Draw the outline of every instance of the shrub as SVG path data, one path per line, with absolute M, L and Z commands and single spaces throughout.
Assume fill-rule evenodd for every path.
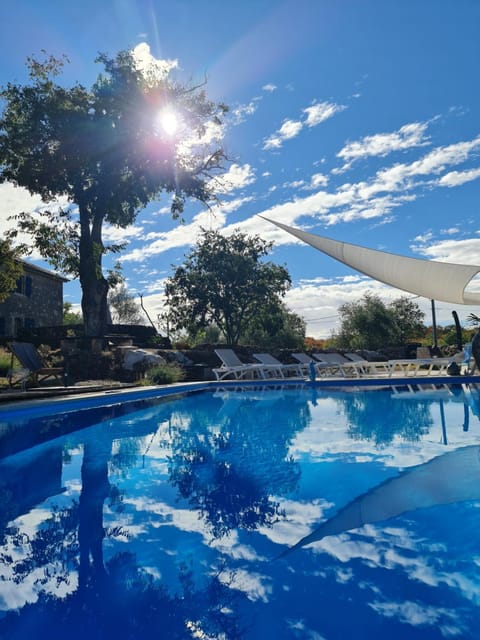
M 7 351 L 1 348 L 0 349 L 0 376 L 5 377 L 9 372 L 11 365 L 11 354 Z
M 157 365 L 148 369 L 145 375 L 145 379 L 147 383 L 156 384 L 171 384 L 183 380 L 185 376 L 184 370 L 178 365 L 174 363 L 166 363 L 164 364 Z

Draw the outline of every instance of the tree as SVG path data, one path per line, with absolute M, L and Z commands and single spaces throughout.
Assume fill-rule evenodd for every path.
M 376 349 L 395 343 L 395 322 L 392 310 L 387 307 L 378 296 L 367 292 L 360 301 L 344 304 L 339 307 L 339 312 L 341 319 L 341 325 L 338 333 L 335 338 L 335 343 L 337 347 L 345 349 Z
M 297 314 L 289 310 L 284 304 L 274 300 L 259 308 L 257 313 L 248 326 L 241 340 L 244 344 L 248 344 L 263 348 L 267 350 L 278 349 L 292 349 L 303 350 L 305 341 L 306 327 L 305 320 Z
M 344 349 L 378 349 L 383 347 L 401 344 L 405 344 L 406 340 L 421 332 L 423 326 L 421 322 L 424 315 L 416 303 L 405 297 L 398 298 L 387 306 L 377 295 L 367 292 L 360 301 L 343 304 L 339 309 L 341 324 L 340 328 L 334 339 L 335 346 Z
M 213 323 L 219 328 L 229 345 L 235 345 L 262 308 L 270 304 L 279 304 L 291 283 L 289 274 L 285 267 L 262 261 L 273 245 L 257 236 L 248 236 L 237 230 L 230 236 L 223 236 L 218 231 L 202 230 L 201 237 L 184 262 L 167 281 L 165 290 L 169 308 L 169 325 L 176 330 L 184 329 L 193 334 Z
M 70 302 L 63 302 L 63 324 L 68 325 L 83 324 L 83 318 L 81 314 L 77 312 L 73 311 L 73 304 Z
M 227 107 L 208 101 L 202 86 L 183 86 L 172 81 L 153 64 L 145 70 L 139 66 L 131 52 L 122 51 L 112 59 L 103 54 L 96 59 L 105 69 L 90 90 L 78 83 L 66 89 L 56 81 L 65 61 L 49 56 L 41 63 L 32 57 L 27 60 L 31 80 L 25 85 L 10 83 L 0 93 L 5 105 L 0 121 L 0 182 L 8 181 L 40 196 L 50 207 L 40 218 L 26 212 L 17 217 L 17 229 L 12 232 L 12 238 L 20 230 L 29 232 L 43 257 L 67 274 L 79 277 L 82 290 L 82 306 L 86 335 L 103 336 L 107 322 L 107 295 L 109 284 L 102 271 L 102 258 L 107 251 L 121 251 L 122 245 L 105 246 L 102 237 L 104 223 L 124 228 L 133 223 L 139 211 L 163 192 L 171 194 L 171 212 L 175 219 L 181 214 L 186 199 L 192 197 L 206 204 L 215 199 L 211 179 L 221 167 L 226 155 L 205 134 L 208 124 L 219 125 Z M 159 124 L 159 115 L 163 111 L 169 119 L 163 128 Z M 174 112 L 180 125 L 173 135 Z M 58 198 L 68 204 L 59 207 Z
M 12 247 L 9 241 L 5 239 L 0 239 L 0 303 L 6 300 L 15 289 L 18 278 L 22 275 L 23 269 L 19 259 L 19 251 Z
M 121 283 L 109 291 L 108 298 L 108 303 L 112 313 L 112 321 L 124 324 L 135 325 L 142 324 L 143 318 L 140 306 L 136 303 L 134 298 L 129 292 L 124 282 Z
M 425 314 L 413 300 L 405 296 L 403 296 L 391 302 L 389 308 L 393 313 L 397 330 L 397 340 L 398 344 L 404 344 L 408 341 L 423 336 L 425 328 L 423 322 Z

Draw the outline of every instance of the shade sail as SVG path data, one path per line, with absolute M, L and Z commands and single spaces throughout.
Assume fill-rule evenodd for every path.
M 390 479 L 371 489 L 366 493 L 357 497 L 341 509 L 332 517 L 321 524 L 318 528 L 281 554 L 281 558 L 296 549 L 320 540 L 326 536 L 335 535 L 361 527 L 366 524 L 381 522 L 422 508 L 468 501 L 477 501 L 480 497 L 480 446 L 472 445 L 449 452 L 430 461 L 407 470 L 400 475 Z
M 480 272 L 480 266 L 439 262 L 407 257 L 371 249 L 309 233 L 264 217 L 260 216 L 320 251 L 362 273 L 386 284 L 411 293 L 431 299 L 456 304 L 480 305 L 480 292 L 466 292 L 465 288 L 475 275 Z

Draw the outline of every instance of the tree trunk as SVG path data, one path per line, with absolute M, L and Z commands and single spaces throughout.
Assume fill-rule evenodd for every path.
M 106 332 L 108 321 L 107 301 L 108 283 L 103 275 L 102 266 L 103 245 L 101 235 L 103 216 L 95 216 L 90 229 L 89 214 L 84 210 L 80 209 L 80 221 L 81 231 L 79 253 L 79 274 L 82 291 L 82 309 L 86 336 L 93 337 L 103 337 Z

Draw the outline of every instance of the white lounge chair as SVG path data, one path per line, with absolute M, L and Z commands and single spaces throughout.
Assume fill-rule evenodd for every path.
M 292 357 L 299 362 L 301 368 L 301 372 L 303 376 L 310 376 L 310 369 L 312 362 L 315 370 L 315 374 L 320 377 L 324 377 L 329 375 L 333 375 L 332 372 L 335 368 L 334 366 L 332 370 L 332 365 L 324 362 L 323 363 L 311 357 L 304 353 L 300 352 L 301 353 L 291 353 Z
M 343 355 L 347 358 L 353 362 L 362 369 L 362 373 L 365 375 L 369 375 L 388 374 L 390 369 L 387 361 L 369 361 L 364 358 L 358 354 L 352 352 L 348 352 Z
M 330 371 L 331 375 L 352 376 L 359 377 L 363 370 L 359 366 L 338 353 L 312 353 L 313 356 L 318 362 L 327 364 L 331 367 Z
M 453 358 L 445 357 L 434 357 L 430 358 L 400 359 L 388 360 L 390 378 L 395 374 L 399 374 L 407 377 L 410 376 L 415 377 L 419 376 L 446 375 L 448 365 L 457 361 Z
M 300 364 L 286 364 L 282 363 L 275 357 L 268 353 L 254 353 L 253 356 L 260 364 L 267 365 L 278 368 L 279 377 L 286 377 L 295 376 L 302 377 L 303 373 L 302 368 Z
M 257 364 L 248 364 L 241 361 L 232 349 L 215 349 L 216 354 L 222 362 L 221 367 L 212 369 L 217 380 L 224 380 L 230 378 L 237 380 L 248 379 L 263 379 L 275 377 L 275 372 L 278 372 L 278 367 L 269 365 Z

